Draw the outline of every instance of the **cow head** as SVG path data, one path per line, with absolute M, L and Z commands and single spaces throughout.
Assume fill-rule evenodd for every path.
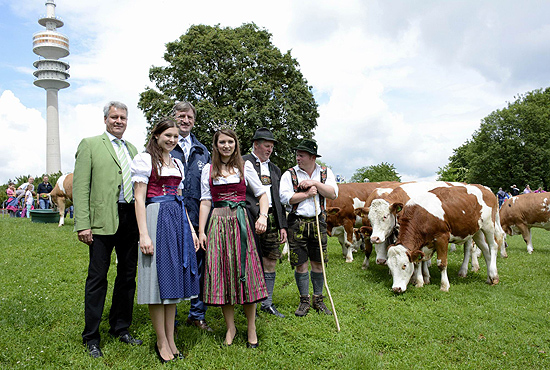
M 332 229 L 335 227 L 342 225 L 342 223 L 340 219 L 339 214 L 341 210 L 339 207 L 327 207 L 326 210 L 326 214 L 327 232 L 329 236 L 332 236 Z
M 402 245 L 397 245 L 389 248 L 387 252 L 387 264 L 390 270 L 393 280 L 392 290 L 396 293 L 402 293 L 406 291 L 407 285 L 411 278 L 414 271 L 414 266 L 416 262 L 420 262 L 424 256 L 423 252 L 419 250 L 412 251 L 412 253 Z
M 369 209 L 368 218 L 372 228 L 371 242 L 375 244 L 379 244 L 384 242 L 388 236 L 392 234 L 393 230 L 396 226 L 396 221 L 397 213 L 401 211 L 402 207 L 402 203 L 391 204 L 387 201 L 382 199 L 374 199 Z

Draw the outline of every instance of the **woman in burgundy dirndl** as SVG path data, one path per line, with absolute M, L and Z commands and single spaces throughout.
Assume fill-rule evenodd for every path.
M 246 211 L 246 187 L 250 186 L 259 200 L 260 208 L 260 215 L 254 226 L 257 234 L 265 232 L 267 224 L 268 201 L 267 196 L 255 170 L 248 161 L 246 166 L 241 158 L 237 136 L 232 130 L 223 129 L 216 132 L 213 138 L 212 165 L 206 165 L 203 169 L 201 179 L 201 201 L 199 219 L 199 240 L 201 247 L 206 250 L 204 288 L 204 303 L 221 306 L 227 329 L 224 345 L 231 345 L 236 334 L 234 318 L 234 304 L 242 304 L 247 320 L 247 347 L 255 349 L 258 345 L 255 322 L 256 302 L 266 299 L 267 293 L 263 272 L 255 241 L 252 227 Z M 207 227 L 207 219 L 213 204 L 213 208 Z
M 138 283 L 137 296 L 138 304 L 148 304 L 150 316 L 157 338 L 154 350 L 162 363 L 183 358 L 174 342 L 174 327 L 177 302 L 199 296 L 199 277 L 196 256 L 198 248 L 198 239 L 188 217 L 181 194 L 184 174 L 184 167 L 180 160 L 171 157 L 170 153 L 177 143 L 179 132 L 177 123 L 170 118 L 161 120 L 153 130 L 146 148 L 146 152 L 138 154 L 133 161 L 131 167 L 134 186 L 136 215 L 140 237 L 140 250 L 138 256 Z

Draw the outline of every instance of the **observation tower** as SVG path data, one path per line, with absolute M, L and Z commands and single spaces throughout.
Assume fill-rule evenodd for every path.
M 32 74 L 36 77 L 33 84 L 46 90 L 47 104 L 47 124 L 46 147 L 46 173 L 49 174 L 61 171 L 59 128 L 58 99 L 58 91 L 70 85 L 67 80 L 69 77 L 69 64 L 58 59 L 63 58 L 69 55 L 69 38 L 56 30 L 64 25 L 63 21 L 55 16 L 55 4 L 54 0 L 46 0 L 46 15 L 39 19 L 38 23 L 42 26 L 46 27 L 46 30 L 38 32 L 33 35 L 33 52 L 43 58 L 41 58 L 32 64 L 38 69 Z

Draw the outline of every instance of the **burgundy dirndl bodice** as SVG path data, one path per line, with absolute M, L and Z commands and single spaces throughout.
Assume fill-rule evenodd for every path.
M 207 243 L 203 299 L 205 303 L 212 305 L 241 304 L 257 302 L 267 297 L 267 291 L 251 223 L 246 213 L 246 184 L 244 179 L 237 183 L 214 185 L 211 177 L 209 183 L 214 208 L 211 215 L 207 232 Z M 244 222 L 239 224 L 239 210 L 244 210 Z

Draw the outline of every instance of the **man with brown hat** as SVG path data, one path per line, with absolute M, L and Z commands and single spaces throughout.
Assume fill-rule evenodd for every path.
M 324 262 L 329 262 L 326 252 L 327 244 L 326 217 L 325 212 L 326 203 L 325 198 L 336 199 L 338 195 L 338 189 L 334 175 L 330 169 L 316 164 L 316 158 L 321 157 L 317 152 L 317 142 L 312 139 L 305 139 L 295 148 L 297 165 L 286 171 L 281 178 L 280 189 L 281 202 L 292 208 L 288 216 L 288 239 L 290 250 L 290 263 L 295 269 L 295 278 L 300 295 L 300 304 L 295 313 L 296 316 L 305 316 L 312 306 L 316 311 L 331 315 L 332 313 L 323 302 L 323 276 L 318 237 L 318 232 L 320 233 L 324 255 Z M 313 288 L 313 301 L 310 303 L 308 261 L 309 259 L 311 266 L 311 280 Z M 316 215 L 319 220 L 319 231 L 316 225 Z
M 280 247 L 287 239 L 287 226 L 286 213 L 281 203 L 279 195 L 279 184 L 281 176 L 281 170 L 269 160 L 274 147 L 277 142 L 269 128 L 258 128 L 253 137 L 253 151 L 249 154 L 243 156 L 243 160 L 251 162 L 265 188 L 269 203 L 269 210 L 267 216 L 267 228 L 266 232 L 258 235 L 259 246 L 261 251 L 264 271 L 264 276 L 269 297 L 261 303 L 260 310 L 278 317 L 285 318 L 274 305 L 272 299 L 276 276 L 276 264 L 282 255 Z M 251 188 L 247 186 L 246 199 L 247 207 L 254 219 L 259 218 L 259 203 Z

